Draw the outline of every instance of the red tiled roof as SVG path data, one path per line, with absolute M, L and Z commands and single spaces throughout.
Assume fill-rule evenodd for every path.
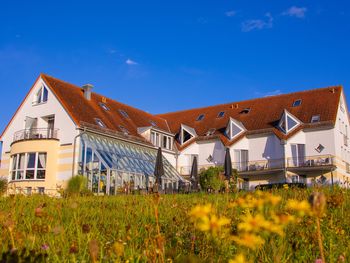
M 156 116 L 135 108 L 102 96 L 96 93 L 92 92 L 91 99 L 90 101 L 86 100 L 82 88 L 41 73 L 41 77 L 53 92 L 78 126 L 83 122 L 93 124 L 91 125 L 96 125 L 96 118 L 101 120 L 109 130 L 122 131 L 119 127 L 120 125 L 126 128 L 131 135 L 141 137 L 137 132 L 137 127 L 146 127 L 151 126 L 150 120 L 156 123 L 159 129 L 160 129 L 170 133 L 166 120 Z M 125 118 L 120 114 L 119 110 L 123 110 L 128 114 L 129 118 Z M 100 105 L 102 101 L 109 109 L 108 111 L 104 110 Z
M 320 123 L 335 123 L 337 111 L 342 90 L 341 86 L 330 87 L 304 91 L 243 101 L 224 104 L 202 108 L 193 109 L 156 115 L 167 120 L 171 131 L 175 133 L 179 132 L 182 123 L 195 129 L 198 136 L 204 136 L 209 129 L 215 128 L 218 136 L 225 145 L 230 145 L 238 140 L 229 141 L 224 134 L 225 129 L 230 118 L 231 117 L 243 124 L 247 130 L 247 134 L 254 131 L 263 130 L 268 130 L 277 136 L 282 139 L 287 139 L 306 126 L 303 124 L 309 124 L 313 115 L 320 115 Z M 276 127 L 285 109 L 287 110 L 301 121 L 302 125 L 286 135 Z M 301 105 L 296 107 L 292 106 L 294 101 L 302 99 Z M 206 115 L 202 121 L 196 121 L 197 117 L 202 114 Z M 216 118 L 221 111 L 226 112 L 223 118 Z M 192 141 L 182 146 L 178 145 L 181 149 L 186 147 L 196 140 L 190 140 Z M 240 113 L 245 109 L 250 108 L 249 114 Z

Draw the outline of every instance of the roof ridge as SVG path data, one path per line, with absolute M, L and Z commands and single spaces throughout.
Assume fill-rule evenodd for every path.
M 221 106 L 225 106 L 235 104 L 248 102 L 253 101 L 268 99 L 272 97 L 278 97 L 289 96 L 291 95 L 312 92 L 334 88 L 338 88 L 343 89 L 343 85 L 334 85 L 330 86 L 321 88 L 317 88 L 305 90 L 294 92 L 287 93 L 276 95 L 261 97 L 260 97 L 249 99 L 238 101 L 223 103 L 212 105 L 194 108 L 189 109 L 185 109 L 176 111 L 163 113 L 155 114 L 155 116 L 161 116 L 173 114 L 178 113 L 191 111 L 195 110 L 208 109 Z

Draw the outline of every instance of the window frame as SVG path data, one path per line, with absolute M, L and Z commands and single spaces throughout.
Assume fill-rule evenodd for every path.
M 320 115 L 319 114 L 317 115 L 312 115 L 310 122 L 312 123 L 316 123 L 320 122 Z
M 225 116 L 225 112 L 223 111 L 222 111 L 218 113 L 217 118 L 223 118 Z
M 297 107 L 301 105 L 302 103 L 302 99 L 297 99 L 296 101 L 295 99 L 292 105 L 292 107 Z
M 41 181 L 46 179 L 47 161 L 47 152 L 28 152 L 24 153 L 18 153 L 11 156 L 11 164 L 10 177 L 10 181 Z M 34 168 L 30 167 L 28 169 L 28 159 L 30 154 L 35 154 L 34 164 Z M 41 154 L 45 155 L 45 167 L 41 168 L 38 167 L 39 163 L 39 157 Z M 34 171 L 33 178 L 27 178 L 27 171 Z M 44 171 L 44 175 L 43 178 L 38 178 L 38 171 Z M 20 160 L 21 160 L 20 155 L 24 158 L 23 164 L 24 162 L 23 167 L 21 167 Z M 21 175 L 21 178 L 19 178 L 19 175 Z
M 32 104 L 34 105 L 38 105 L 42 104 L 47 103 L 49 95 L 48 90 L 43 84 L 38 91 L 35 94 L 34 100 Z
M 101 128 L 106 128 L 107 127 L 103 122 L 101 119 L 97 118 L 95 118 L 95 121 L 97 125 Z
M 198 115 L 198 116 L 196 120 L 197 121 L 201 121 L 205 118 L 205 114 L 202 114 Z
M 105 111 L 110 111 L 110 109 L 105 103 L 101 102 L 99 102 L 99 106 Z
M 127 119 L 131 119 L 130 118 L 128 114 L 125 110 L 121 109 L 118 109 L 118 111 L 122 116 L 123 117 Z

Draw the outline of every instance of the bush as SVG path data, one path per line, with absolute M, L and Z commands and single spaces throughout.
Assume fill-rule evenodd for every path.
M 201 188 L 204 190 L 213 189 L 211 190 L 217 191 L 225 187 L 224 182 L 219 175 L 224 171 L 223 167 L 211 167 L 206 170 L 200 172 L 199 177 Z
M 7 179 L 3 178 L 0 178 L 0 196 L 4 195 L 5 192 L 6 194 L 8 184 Z
M 92 192 L 88 190 L 87 185 L 87 178 L 83 176 L 74 176 L 68 181 L 68 185 L 66 191 L 66 195 L 70 196 L 75 195 L 80 195 L 84 196 L 92 194 L 90 193 Z

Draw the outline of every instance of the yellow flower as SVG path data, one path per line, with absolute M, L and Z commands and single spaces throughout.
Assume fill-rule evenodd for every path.
M 243 254 L 239 254 L 237 255 L 236 255 L 234 259 L 229 260 L 229 263 L 245 263 L 249 261 L 246 261 L 245 256 Z
M 211 204 L 208 204 L 203 206 L 199 205 L 198 205 L 191 210 L 190 215 L 195 218 L 202 218 L 208 216 L 213 210 Z
M 299 201 L 294 199 L 289 199 L 286 205 L 286 208 L 298 212 L 299 215 L 302 216 L 311 212 L 311 208 L 309 203 L 307 201 L 303 200 L 304 201 Z
M 279 196 L 273 195 L 269 195 L 268 200 L 273 206 L 275 206 L 280 203 L 280 202 L 282 198 Z
M 264 240 L 259 236 L 258 235 L 245 233 L 245 234 L 238 236 L 232 236 L 231 238 L 233 241 L 239 245 L 252 249 L 255 249 L 259 247 L 264 244 Z
M 225 217 L 218 218 L 216 215 L 211 215 L 210 217 L 204 216 L 206 217 L 202 217 L 198 225 L 198 229 L 204 232 L 208 232 L 209 231 L 215 234 L 219 232 L 223 226 L 230 224 L 230 219 L 229 219 Z
M 248 232 L 258 232 L 262 229 L 269 229 L 271 225 L 271 223 L 265 219 L 263 215 L 259 214 L 252 216 L 249 212 L 248 214 L 244 216 L 241 218 L 242 222 L 238 224 L 238 230 Z
M 288 184 L 284 184 L 283 187 L 285 189 L 289 189 L 289 188 Z

